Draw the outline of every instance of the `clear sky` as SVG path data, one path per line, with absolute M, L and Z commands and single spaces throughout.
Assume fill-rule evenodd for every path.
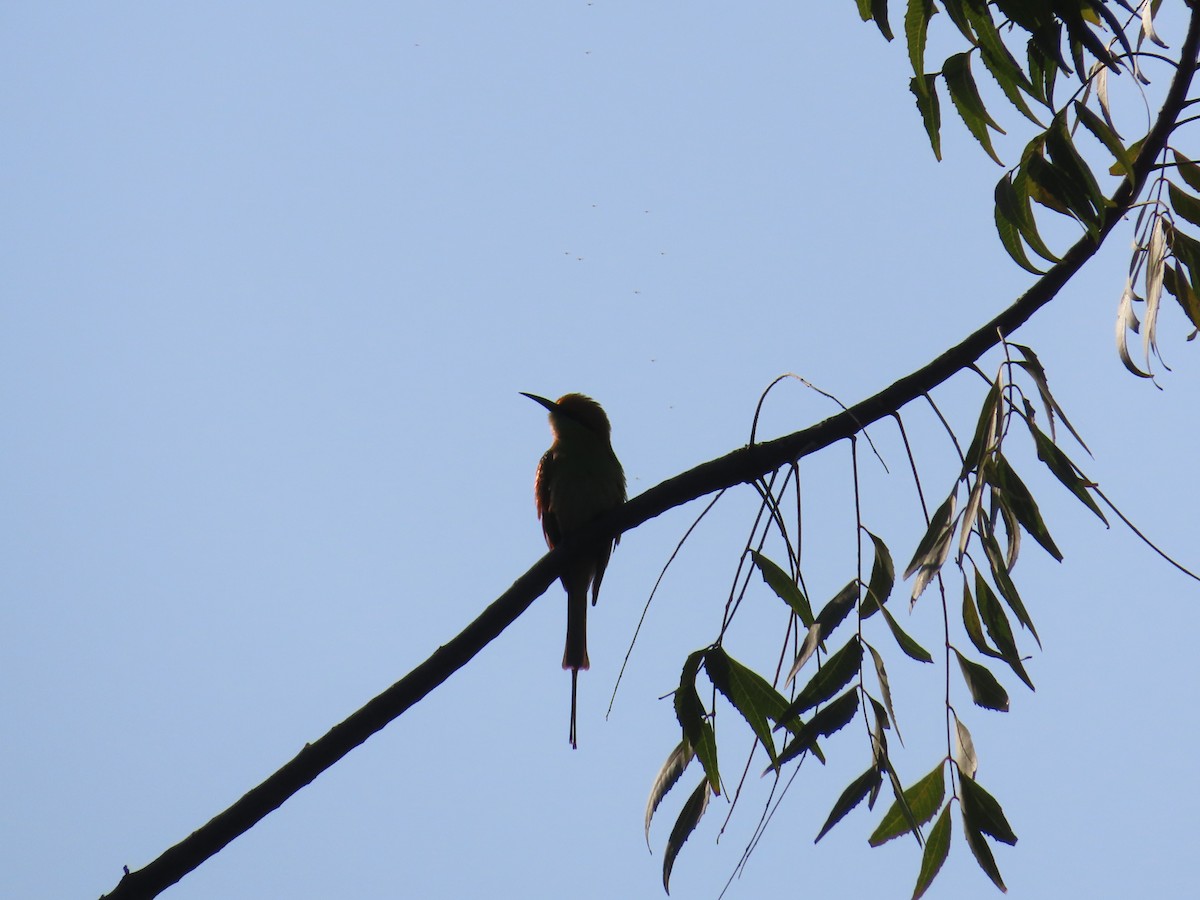
M 8 4 L 0 15 L 0 447 L 0 718 L 4 722 L 0 897 L 92 899 L 198 827 L 449 639 L 545 551 L 531 501 L 534 465 L 550 439 L 543 412 L 517 392 L 592 394 L 607 407 L 632 493 L 745 443 L 757 396 L 778 373 L 797 372 L 851 404 L 923 364 L 1009 303 L 1032 280 L 1007 259 L 992 229 L 992 187 L 999 174 L 944 103 L 946 162 L 935 163 L 909 95 L 906 51 L 859 22 L 853 3 L 410 3 Z M 625 536 L 591 623 L 591 671 L 581 677 L 580 750 L 567 747 L 568 678 L 560 669 L 564 602 L 557 586 L 462 672 L 166 894 L 171 898 L 661 897 L 662 847 L 695 771 L 665 803 L 646 849 L 641 823 L 648 786 L 680 735 L 669 699 L 685 655 L 714 639 L 755 503 L 746 489 L 723 500 L 664 580 L 607 721 L 608 697 L 649 589 L 698 506 L 666 515 Z M 1024 640 L 1036 694 L 1000 672 L 1014 702 L 1007 716 L 972 708 L 955 676 L 954 692 L 981 758 L 980 780 L 1004 805 L 1021 843 L 995 852 L 1013 897 L 1177 897 L 1194 888 L 1196 637 L 1200 591 L 1119 527 L 1107 530 L 1052 480 L 1025 446 L 1013 453 L 1067 559 L 1059 566 L 1028 541 L 1017 574 L 1045 647 Z M 1058 397 L 1096 456 L 1068 450 L 1148 534 L 1197 567 L 1196 395 L 1200 361 L 1175 308 L 1164 312 L 1162 391 L 1122 371 L 1111 338 L 1131 238 L 1128 230 L 1016 338 L 1039 349 Z M 912 840 L 866 847 L 883 807 L 856 811 L 815 848 L 811 842 L 836 797 L 869 759 L 860 732 L 827 741 L 828 767 L 805 764 L 732 896 L 909 896 L 920 858 Z M 806 579 L 816 600 L 830 597 L 854 575 L 849 458 L 843 445 L 806 464 Z M 672 897 L 716 897 L 757 821 L 769 784 L 752 777 L 719 844 L 727 802 L 717 798 L 676 864 Z M 889 663 L 907 747 L 892 746 L 906 783 L 925 775 L 941 755 L 941 673 L 911 665 L 892 648 Z M 892 475 L 865 457 L 864 517 L 904 564 L 918 539 L 920 514 L 894 427 L 872 431 Z M 780 603 L 756 583 L 729 652 L 766 669 L 785 627 Z M 907 410 L 928 493 L 945 496 L 958 469 L 927 407 Z M 771 437 L 821 420 L 835 407 L 792 381 L 773 393 L 759 433 Z M 932 898 L 996 896 L 957 834 Z M 983 393 L 967 376 L 937 394 L 961 434 L 972 428 Z M 723 773 L 735 784 L 751 745 L 735 716 L 722 716 Z M 937 648 L 941 607 L 932 593 L 902 623 Z M 1007 163 L 1029 136 L 1019 115 L 1005 111 Z M 1159 33 L 1177 47 L 1183 32 L 1165 18 Z

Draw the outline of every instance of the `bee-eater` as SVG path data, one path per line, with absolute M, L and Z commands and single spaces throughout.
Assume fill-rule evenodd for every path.
M 611 425 L 599 403 L 579 393 L 567 393 L 556 402 L 533 394 L 522 393 L 547 409 L 554 442 L 539 461 L 535 481 L 535 502 L 547 544 L 552 550 L 576 529 L 626 501 L 626 485 L 624 471 L 611 446 Z M 600 540 L 582 549 L 569 563 L 559 578 L 567 594 L 567 626 L 562 668 L 572 670 L 570 737 L 572 748 L 576 747 L 576 697 L 578 670 L 589 668 L 586 631 L 588 590 L 594 604 L 615 542 L 620 538 Z

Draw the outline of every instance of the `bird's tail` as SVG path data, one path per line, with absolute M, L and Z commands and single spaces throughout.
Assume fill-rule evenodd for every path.
M 589 669 L 586 632 L 587 620 L 587 586 L 585 582 L 582 589 L 568 592 L 567 629 L 562 665 L 564 669 L 570 669 L 572 678 L 569 740 L 573 748 L 577 746 L 576 735 L 577 681 L 579 669 Z

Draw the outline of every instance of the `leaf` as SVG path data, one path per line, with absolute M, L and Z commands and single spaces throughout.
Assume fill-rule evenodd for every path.
M 989 127 L 1003 134 L 1003 130 L 994 120 L 987 111 L 970 70 L 969 55 L 965 52 L 951 55 L 943 63 L 942 73 L 953 104 L 970 132 L 993 160 L 998 164 L 1003 164 L 996 154 L 988 131 Z
M 963 588 L 962 615 L 965 629 L 969 638 L 978 651 L 986 656 L 996 658 L 1002 658 L 1000 653 L 992 648 L 987 644 L 983 634 L 982 624 L 968 583 L 964 575 Z
M 904 26 L 910 61 L 915 75 L 921 77 L 924 73 L 924 57 L 929 21 L 934 11 L 932 0 L 909 0 L 905 15 Z
M 1194 225 L 1200 225 L 1200 200 L 1192 196 L 1179 188 L 1175 184 L 1168 182 L 1168 191 L 1171 206 L 1175 213 Z
M 1000 431 L 1001 423 L 1000 409 L 1001 389 L 999 375 L 991 385 L 983 403 L 972 439 L 964 456 L 964 463 L 958 479 L 964 479 L 967 474 L 978 469 L 984 457 L 992 450 Z M 905 578 L 909 577 L 912 572 L 905 572 Z
M 994 468 L 989 471 L 996 476 L 991 483 L 1002 492 L 1000 500 L 1029 534 L 1052 556 L 1060 562 L 1063 558 L 1047 529 L 1032 495 L 1013 469 L 1003 454 L 997 453 L 994 460 Z
M 999 803 L 969 775 L 964 775 L 960 778 L 963 812 L 968 825 L 997 840 L 1011 846 L 1016 844 L 1018 839 L 1007 820 Z
M 903 577 L 907 578 L 916 573 L 911 596 L 914 601 L 918 598 L 928 584 L 936 575 L 948 557 L 951 547 L 954 531 L 954 514 L 956 506 L 956 493 L 952 493 L 934 513 L 926 532 L 918 546 L 910 563 Z
M 675 693 L 674 703 L 677 717 L 683 731 L 685 740 L 692 746 L 702 762 L 708 779 L 715 793 L 720 794 L 720 781 L 717 763 L 717 750 L 715 738 L 704 707 L 696 690 L 695 682 L 700 662 L 706 651 L 698 650 L 689 655 L 684 664 L 679 687 Z
M 1161 298 L 1165 267 L 1166 245 L 1163 227 L 1163 217 L 1159 215 L 1154 218 L 1147 251 L 1145 277 L 1146 281 L 1146 292 L 1142 335 L 1144 356 L 1148 361 L 1151 350 L 1156 351 L 1156 330 L 1158 310 Z
M 1034 439 L 1038 458 L 1043 461 L 1054 476 L 1107 525 L 1107 520 L 1100 508 L 1092 497 L 1089 488 L 1094 488 L 1096 484 L 1088 479 L 1050 438 L 1040 431 L 1032 422 L 1027 422 L 1028 426 Z
M 932 771 L 915 784 L 903 792 L 903 797 L 915 821 L 918 826 L 925 824 L 934 816 L 941 807 L 944 798 L 945 790 L 943 764 L 940 760 Z M 913 826 L 904 813 L 899 802 L 895 800 L 869 839 L 871 847 L 877 847 L 890 840 L 913 830 Z
M 902 651 L 911 658 L 919 662 L 932 663 L 933 659 L 931 654 L 905 632 L 896 621 L 888 609 L 885 607 L 881 610 L 891 631 Z
M 1180 154 L 1177 150 L 1172 150 L 1177 171 L 1185 183 L 1194 190 L 1200 193 L 1200 166 L 1194 161 Z
M 1033 378 L 1047 412 L 1047 417 L 1050 422 L 1051 436 L 1055 438 L 1054 420 L 1056 414 L 1074 438 L 1085 451 L 1090 452 L 1085 442 L 1068 419 L 1065 412 L 1052 395 L 1044 368 L 1034 350 L 1026 345 L 1013 342 L 1008 345 L 1019 351 L 1024 359 L 1018 363 Z
M 853 688 L 823 708 L 798 730 L 796 736 L 781 752 L 777 761 L 765 771 L 778 770 L 786 763 L 815 746 L 817 738 L 831 735 L 850 722 L 858 708 L 859 700 L 857 688 Z
M 956 743 L 955 760 L 961 773 L 970 778 L 974 777 L 978 767 L 978 760 L 970 733 L 966 726 L 955 716 L 956 730 Z
M 867 646 L 872 655 L 888 717 L 896 726 L 897 735 L 903 744 L 898 725 L 898 721 L 895 714 L 891 694 L 890 686 L 883 659 L 875 649 L 868 644 Z
M 772 696 L 784 699 L 760 676 L 732 658 L 720 647 L 714 647 L 707 651 L 704 658 L 705 670 L 714 686 L 744 718 L 766 750 L 773 761 L 777 756 L 767 716 L 776 717 L 781 713 Z
M 1006 174 L 997 182 L 994 218 L 998 235 L 1004 248 L 1009 255 L 1020 267 L 1037 276 L 1044 274 L 1043 270 L 1039 269 L 1031 263 L 1021 241 L 1021 234 L 1013 212 L 1016 202 L 1013 189 L 1011 174 Z
M 829 601 L 817 616 L 802 645 L 798 656 L 785 679 L 785 683 L 790 683 L 819 646 L 855 606 L 859 597 L 859 583 L 856 578 L 846 585 L 833 599 Z
M 710 787 L 708 779 L 702 779 L 699 785 L 685 803 L 668 839 L 664 855 L 663 878 L 664 889 L 669 895 L 669 880 L 675 860 L 683 845 L 694 830 L 707 807 Z
M 923 853 L 921 865 L 912 900 L 919 900 L 930 886 L 947 858 L 951 840 L 950 817 L 950 805 L 947 804 L 929 834 Z
M 859 608 L 859 614 L 862 619 L 868 618 L 886 603 L 893 589 L 895 580 L 894 562 L 886 545 L 879 537 L 868 531 L 867 533 L 874 545 L 874 559 L 866 596 Z
M 883 37 L 890 42 L 894 36 L 889 26 L 887 7 L 887 0 L 857 0 L 860 16 L 863 22 L 874 20 Z
M 979 609 L 984 625 L 1001 655 L 1021 680 L 1033 691 L 1034 687 L 1024 668 L 1008 621 L 1002 606 L 979 570 L 976 570 L 976 594 Z
M 993 534 L 989 532 L 983 536 L 983 545 L 993 579 L 1001 595 L 1024 627 L 1028 629 L 1040 646 L 1040 638 L 1008 572 L 1000 555 L 1000 550 Z
M 813 624 L 814 618 L 808 599 L 789 575 L 775 563 L 757 551 L 751 551 L 751 556 L 767 584 L 797 615 L 806 628 Z
M 919 75 L 910 80 L 910 90 L 914 96 L 926 130 L 933 153 L 938 161 L 942 160 L 940 140 L 940 107 L 936 89 L 936 75 Z
M 1133 362 L 1128 349 L 1127 336 L 1129 331 L 1137 331 L 1139 326 L 1132 309 L 1132 302 L 1136 298 L 1131 281 L 1127 280 L 1119 301 L 1116 322 L 1116 345 L 1120 360 L 1128 371 L 1138 377 L 1147 378 L 1152 377 L 1148 372 L 1144 372 Z
M 1009 708 L 1009 699 L 1006 692 L 993 675 L 986 667 L 968 660 L 955 650 L 966 684 L 975 704 L 984 708 L 1007 712 Z
M 848 683 L 860 670 L 862 658 L 862 646 L 857 635 L 853 635 L 847 644 L 830 657 L 818 670 L 781 715 L 779 721 L 784 722 L 829 699 Z
M 964 809 L 964 833 L 968 844 L 979 865 L 1001 892 L 1008 892 L 1004 884 L 993 856 L 982 834 L 978 830 L 971 827 L 967 820 Z
M 819 842 L 824 835 L 852 810 L 870 793 L 877 788 L 881 781 L 881 776 L 877 768 L 873 766 L 848 785 L 839 797 L 814 842 Z
M 1084 105 L 1076 101 L 1074 106 L 1078 119 L 1104 146 L 1113 155 L 1120 173 L 1132 179 L 1134 157 L 1124 146 L 1113 128 L 1101 118 Z
M 648 847 L 650 825 L 654 813 L 665 796 L 677 782 L 694 756 L 694 752 L 687 740 L 682 740 L 669 755 L 652 784 L 645 813 L 645 830 Z

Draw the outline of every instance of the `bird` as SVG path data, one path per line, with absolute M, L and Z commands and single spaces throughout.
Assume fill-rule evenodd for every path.
M 591 398 L 579 393 L 567 393 L 555 401 L 533 394 L 520 392 L 547 409 L 554 441 L 539 461 L 535 478 L 535 504 L 547 545 L 553 549 L 580 527 L 626 502 L 626 481 L 623 469 L 611 446 L 611 424 L 601 405 Z M 582 548 L 567 564 L 559 579 L 567 595 L 567 625 L 562 667 L 571 671 L 571 713 L 569 739 L 572 748 L 577 748 L 576 720 L 578 671 L 589 669 L 586 627 L 589 588 L 594 606 L 614 546 L 620 537 L 601 539 Z

